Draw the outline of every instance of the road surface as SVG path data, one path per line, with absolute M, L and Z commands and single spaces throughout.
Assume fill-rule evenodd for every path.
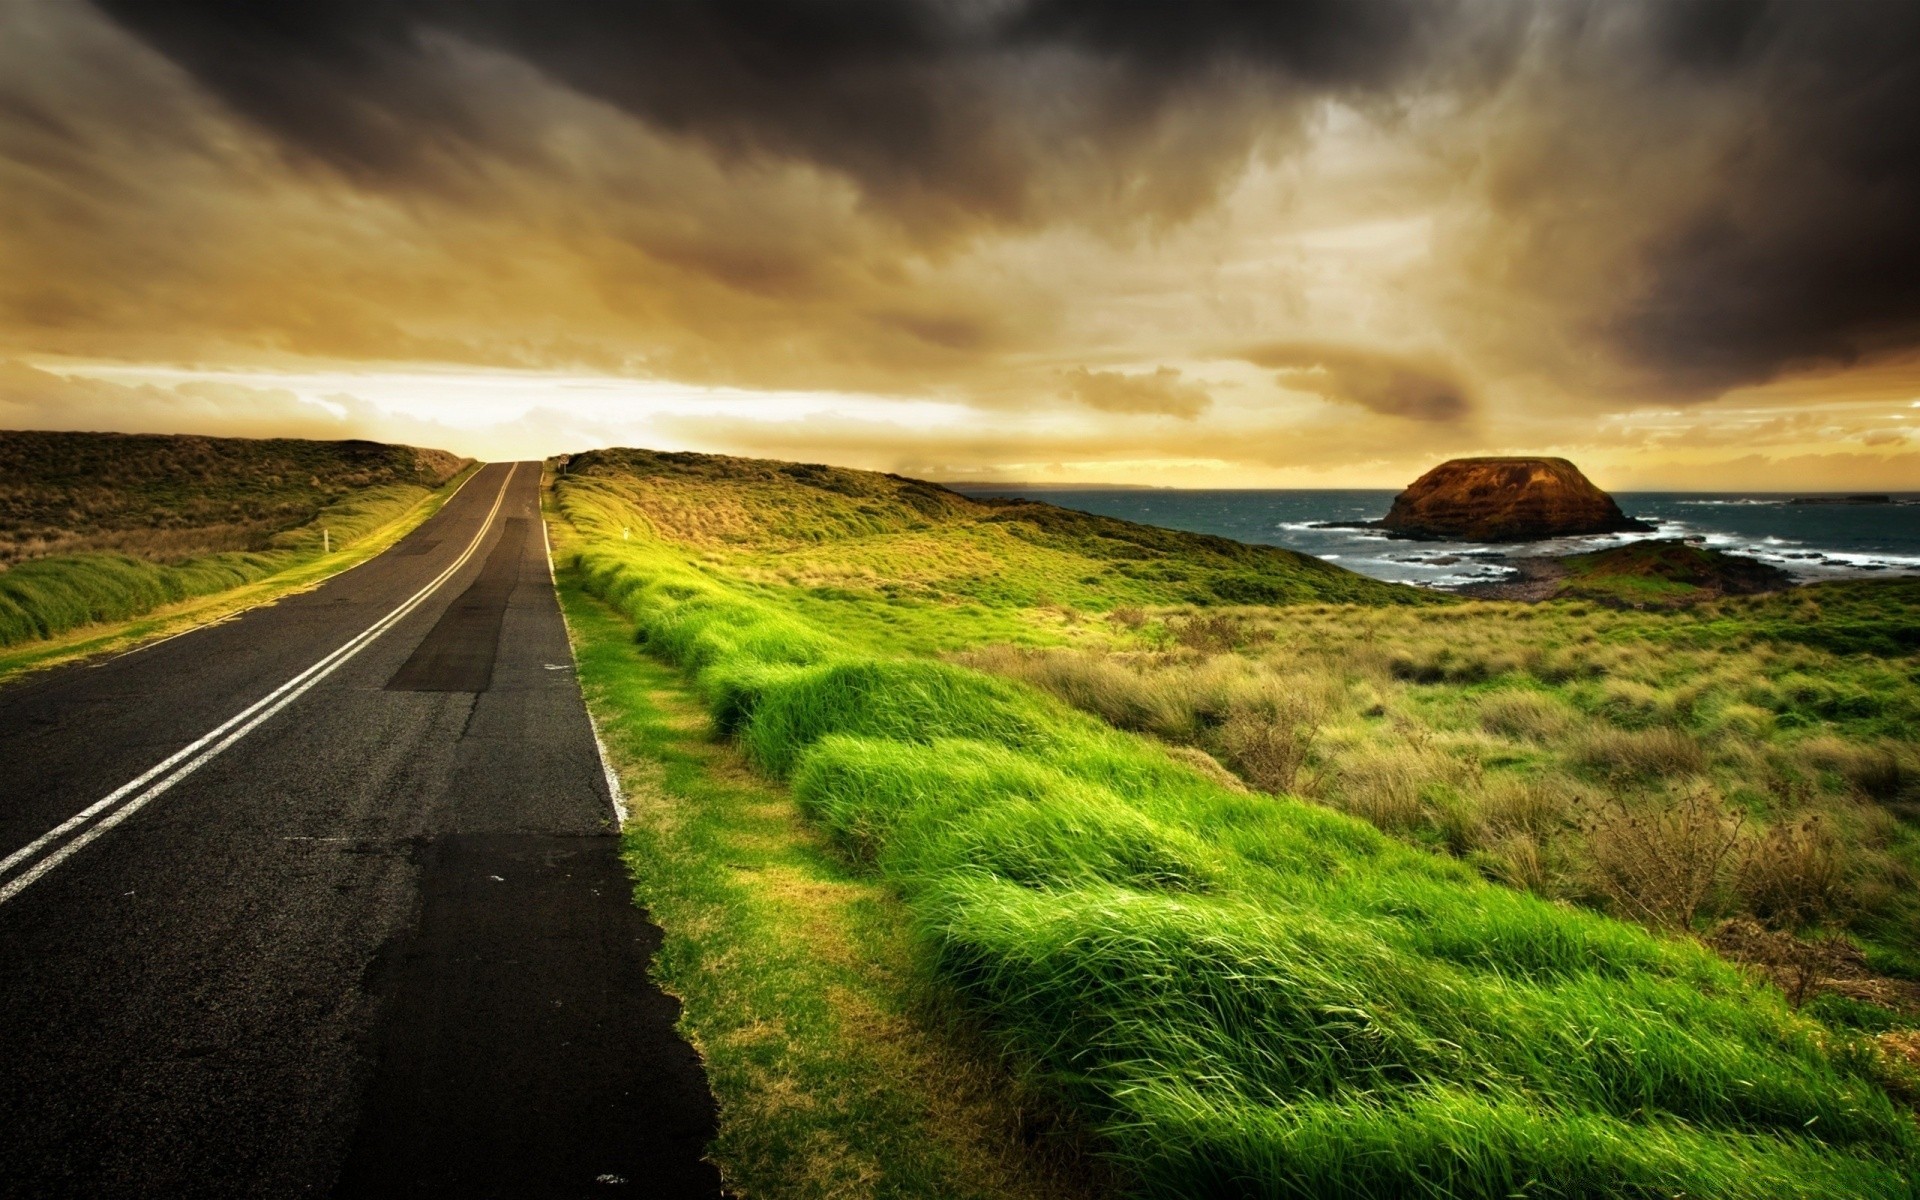
M 615 817 L 553 591 L 538 507 L 538 463 L 487 465 L 438 514 L 388 552 L 310 592 L 100 664 L 61 667 L 0 689 L 0 1111 L 0 1196 L 716 1197 L 718 1176 L 702 1159 L 715 1111 L 695 1054 L 673 1030 L 677 1007 L 645 977 L 659 934 L 636 906 L 616 848 Z

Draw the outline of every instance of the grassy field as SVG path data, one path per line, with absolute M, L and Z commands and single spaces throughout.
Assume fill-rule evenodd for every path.
M 1835 990 L 1873 996 L 1876 976 L 1920 982 L 1920 838 L 1912 819 L 1920 813 L 1920 654 L 1856 649 L 1909 638 L 1920 625 L 1920 581 L 1828 585 L 1671 611 L 1623 611 L 1590 605 L 1475 603 L 1421 610 L 1333 607 L 1160 614 L 1131 628 L 1117 621 L 1106 646 L 1057 651 L 1001 646 L 972 651 L 962 661 L 1031 683 L 1106 721 L 1207 752 L 1257 790 L 1300 794 L 1361 817 L 1399 838 L 1460 858 L 1491 878 L 1656 926 L 1751 940 L 1750 922 L 1773 933 L 1749 948 L 1819 973 Z
M 0 433 L 0 603 L 0 648 L 45 641 L 103 622 L 122 622 L 186 600 L 230 591 L 313 561 L 328 547 L 343 551 L 406 516 L 468 464 L 442 452 L 361 442 L 317 442 L 96 434 Z
M 1902 1094 L 1912 1075 L 1864 1031 L 1814 1019 L 1677 929 L 1665 934 L 1491 880 L 1480 862 L 1301 797 L 1253 790 L 1221 768 L 1214 747 L 1240 766 L 1293 754 L 1310 769 L 1322 732 L 1297 751 L 1296 690 L 1268 685 L 1267 751 L 1232 752 L 1170 723 L 1105 712 L 1022 666 L 1020 682 L 936 657 L 968 652 L 993 667 L 1072 656 L 1155 683 L 1160 676 L 1115 657 L 1189 654 L 1245 675 L 1276 674 L 1262 623 L 1295 627 L 1302 644 L 1414 630 L 1400 660 L 1387 648 L 1386 686 L 1500 689 L 1529 658 L 1495 669 L 1492 617 L 1306 560 L 1027 505 L 981 505 L 911 481 L 803 466 L 623 452 L 576 457 L 556 488 L 567 562 L 586 589 L 630 621 L 646 654 L 677 668 L 720 733 L 887 896 L 909 937 L 873 950 L 929 997 L 944 997 L 982 1029 L 1013 1077 L 1072 1116 L 1129 1191 L 1160 1196 L 1911 1196 L 1920 1143 Z M 1768 612 L 1732 611 L 1666 631 L 1662 661 L 1751 637 L 1754 655 L 1836 653 L 1767 633 L 1797 623 Z M 1598 612 L 1566 610 L 1566 645 L 1543 649 L 1541 663 L 1608 662 L 1625 633 L 1578 628 Z M 1360 710 L 1426 750 L 1418 707 L 1393 690 Z M 1902 638 L 1874 598 L 1839 600 L 1853 639 Z M 1901 719 L 1898 702 L 1848 716 L 1852 738 L 1886 737 Z M 718 895 L 678 919 L 720 921 L 736 904 Z M 1553 687 L 1604 687 L 1610 679 L 1575 669 Z M 1836 695 L 1880 681 L 1868 663 Z M 645 711 L 638 698 L 601 697 L 614 712 Z

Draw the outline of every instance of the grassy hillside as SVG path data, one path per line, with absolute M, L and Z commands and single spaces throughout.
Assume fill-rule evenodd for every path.
M 1822 966 L 1834 989 L 1870 992 L 1874 972 L 1920 982 L 1920 827 L 1920 652 L 1861 650 L 1912 631 L 1920 580 L 1826 585 L 1675 610 L 1628 611 L 1586 604 L 1477 603 L 1419 610 L 1343 608 L 1243 609 L 1202 618 L 1169 611 L 1075 649 L 980 647 L 962 660 L 1039 687 L 1115 725 L 1207 751 L 1258 790 L 1294 792 L 1365 818 L 1389 834 L 1463 859 L 1494 879 L 1652 924 L 1714 935 L 1720 921 L 1752 920 L 1799 939 L 1771 947 L 1815 966 L 1822 937 L 1845 929 L 1866 959 Z M 1840 651 L 1807 635 L 1824 630 Z
M 317 558 L 326 544 L 340 551 L 405 515 L 468 463 L 443 452 L 363 442 L 225 439 L 106 434 L 0 432 L 0 647 L 51 638 L 92 623 L 127 620 L 171 603 L 230 590 Z
M 876 646 L 923 652 L 998 634 L 1017 639 L 1042 637 L 1076 613 L 1153 604 L 1344 602 L 1417 605 L 1435 602 L 1426 592 L 1374 580 L 1296 552 L 1144 526 L 1028 501 L 972 499 L 922 480 L 808 464 L 616 449 L 577 454 L 566 467 L 568 486 L 588 486 L 618 505 L 630 535 L 684 546 L 706 564 L 808 616 L 833 622 L 838 633 Z
M 89 551 L 113 551 L 164 563 L 224 551 L 269 549 L 277 534 L 311 523 L 325 510 L 371 488 L 394 486 L 439 487 L 467 462 L 442 451 L 360 441 L 267 440 L 186 436 L 0 431 L 0 564 Z
M 1236 622 L 1149 606 L 1333 600 L 1369 606 L 1316 611 L 1421 620 L 1423 597 L 1293 556 L 1022 505 L 980 505 L 913 481 L 812 467 L 622 452 L 581 456 L 557 487 L 570 575 L 630 619 L 644 651 L 685 671 L 716 723 L 769 778 L 787 781 L 801 811 L 900 899 L 916 948 L 903 968 L 982 1025 L 1021 1075 L 1088 1124 L 1131 1189 L 1162 1196 L 1909 1196 L 1920 1152 L 1912 1118 L 1886 1092 L 1906 1076 L 1869 1038 L 1816 1024 L 1701 946 L 1486 881 L 1470 862 L 1400 841 L 1320 803 L 1248 791 L 1206 756 L 1115 729 L 1032 687 L 933 658 L 937 652 L 994 641 L 1061 647 L 1108 644 L 1116 627 L 1142 638 L 1231 642 Z

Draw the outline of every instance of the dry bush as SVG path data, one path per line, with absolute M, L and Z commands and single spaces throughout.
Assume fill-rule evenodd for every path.
M 1841 935 L 1829 934 L 1810 939 L 1797 937 L 1785 930 L 1770 929 L 1748 918 L 1735 918 L 1721 923 L 1707 940 L 1717 951 L 1729 958 L 1758 969 L 1780 987 L 1791 1005 L 1798 1009 L 1825 982 L 1837 976 L 1859 974 L 1865 962 L 1859 950 Z
M 1552 696 L 1529 690 L 1494 691 L 1479 701 L 1480 723 L 1487 731 L 1508 737 L 1537 742 L 1547 742 L 1564 734 L 1571 725 L 1573 717 L 1565 705 Z
M 1148 619 L 1144 609 L 1137 605 L 1121 605 L 1113 609 L 1108 615 L 1108 619 L 1115 624 L 1129 630 L 1136 631 L 1142 628 Z
M 1796 820 L 1779 822 L 1747 844 L 1737 871 L 1736 891 L 1745 910 L 1774 928 L 1797 929 L 1823 921 L 1839 912 L 1848 902 L 1844 850 L 1829 821 L 1815 814 Z
M 1251 707 L 1237 712 L 1217 731 L 1219 747 L 1235 772 L 1257 790 L 1277 794 L 1293 792 L 1301 770 L 1306 764 L 1323 727 L 1324 709 L 1307 697 L 1294 695 L 1283 709 L 1268 704 L 1265 711 Z
M 1582 765 L 1610 776 L 1656 779 L 1695 775 L 1705 771 L 1706 758 L 1699 744 L 1687 734 L 1670 727 L 1644 730 L 1601 729 L 1589 733 L 1576 750 L 1574 758 Z
M 1205 613 L 1167 623 L 1169 632 L 1177 645 L 1204 653 L 1226 653 L 1247 646 L 1272 640 L 1272 632 L 1252 626 L 1244 617 L 1230 613 Z
M 1633 804 L 1617 795 L 1595 809 L 1583 824 L 1590 887 L 1617 912 L 1657 927 L 1688 929 L 1723 882 L 1741 844 L 1744 815 L 1729 811 L 1715 790 L 1704 784 L 1671 794 L 1664 800 Z

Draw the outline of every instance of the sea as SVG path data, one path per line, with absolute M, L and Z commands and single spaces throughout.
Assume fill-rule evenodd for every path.
M 1178 530 L 1217 535 L 1244 542 L 1281 546 L 1326 559 L 1373 577 L 1443 589 L 1500 581 L 1518 573 L 1508 560 L 1531 555 L 1567 555 L 1653 538 L 1691 540 L 1714 549 L 1749 556 L 1784 569 L 1801 581 L 1920 574 L 1920 493 L 1901 493 L 1880 504 L 1805 504 L 1792 501 L 1825 494 L 1631 492 L 1613 494 L 1625 513 L 1655 526 L 1655 531 L 1496 545 L 1467 542 L 1419 542 L 1389 537 L 1379 531 L 1338 527 L 1383 518 L 1397 492 L 1390 490 L 1204 490 L 949 484 L 966 495 L 1028 498 L 1068 508 Z

